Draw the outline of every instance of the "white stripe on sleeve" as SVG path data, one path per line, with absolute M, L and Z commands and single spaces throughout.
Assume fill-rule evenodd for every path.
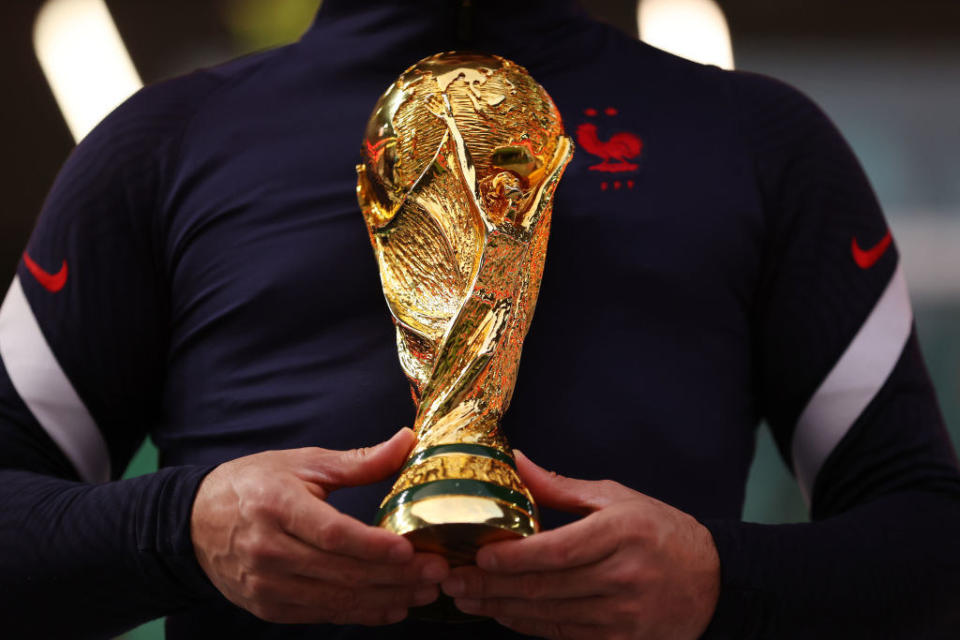
M 911 331 L 913 317 L 905 279 L 899 264 L 885 290 L 853 340 L 811 398 L 798 419 L 792 442 L 792 457 L 797 478 L 806 501 L 810 503 L 816 478 L 826 459 L 886 381 L 900 357 Z
M 16 391 L 39 423 L 71 462 L 82 479 L 88 482 L 104 482 L 110 479 L 110 461 L 107 446 L 98 427 L 56 359 L 41 330 L 22 288 L 19 277 L 15 277 L 0 310 L 0 356 Z

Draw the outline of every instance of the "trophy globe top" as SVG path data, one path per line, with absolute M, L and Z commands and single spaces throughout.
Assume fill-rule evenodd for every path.
M 449 114 L 464 144 L 466 155 L 475 175 L 468 176 L 488 217 L 495 224 L 524 207 L 534 197 L 565 134 L 560 114 L 549 95 L 522 66 L 495 55 L 475 53 L 444 52 L 428 57 L 411 66 L 392 83 L 377 102 L 366 128 L 362 148 L 366 180 L 379 224 L 386 224 L 407 195 L 435 159 L 448 134 L 449 127 L 443 116 Z

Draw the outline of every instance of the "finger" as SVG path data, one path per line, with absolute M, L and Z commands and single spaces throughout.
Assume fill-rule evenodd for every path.
M 295 574 L 324 580 L 350 587 L 382 586 L 411 586 L 429 584 L 438 585 L 449 573 L 449 566 L 445 559 L 435 554 L 417 553 L 409 563 L 399 565 L 369 562 L 332 554 L 325 554 L 292 570 Z
M 324 612 L 329 619 L 344 620 L 348 617 L 355 619 L 360 611 L 389 611 L 424 605 L 434 601 L 440 595 L 437 585 L 423 585 L 416 587 L 374 587 L 352 588 L 300 576 L 262 573 L 245 574 L 239 590 L 241 596 L 252 602 L 311 607 Z
M 612 594 L 617 592 L 615 581 L 617 574 L 609 564 L 617 559 L 612 556 L 604 561 L 567 570 L 505 574 L 488 573 L 476 567 L 461 567 L 452 570 L 450 575 L 441 585 L 443 592 L 450 596 L 472 599 L 497 598 L 518 598 L 532 600 L 542 600 L 576 598 Z
M 536 502 L 540 505 L 572 513 L 586 514 L 603 508 L 616 501 L 637 497 L 637 492 L 611 480 L 591 481 L 568 478 L 542 468 L 533 462 L 519 450 L 514 450 L 519 475 L 531 492 Z
M 595 513 L 573 523 L 519 540 L 494 543 L 481 548 L 476 555 L 476 565 L 487 571 L 512 574 L 568 569 L 597 562 L 616 552 L 618 542 L 615 528 L 606 525 L 600 513 Z
M 388 440 L 372 447 L 340 451 L 320 449 L 309 449 L 309 458 L 306 464 L 308 472 L 305 479 L 318 483 L 328 492 L 343 487 L 364 485 L 383 480 L 399 470 L 415 442 L 415 436 L 409 428 L 403 428 Z
M 603 629 L 600 625 L 560 624 L 554 622 L 524 619 L 502 618 L 496 618 L 497 622 L 521 634 L 553 640 L 591 640 L 604 637 Z
M 412 544 L 405 538 L 381 528 L 370 526 L 340 512 L 330 505 L 314 496 L 305 489 L 295 493 L 281 513 L 279 524 L 284 531 L 304 542 L 320 550 L 364 560 L 379 562 L 404 563 L 411 561 L 414 553 Z
M 348 614 L 340 614 L 335 620 L 328 611 L 321 610 L 314 606 L 307 606 L 268 602 L 249 602 L 242 605 L 249 611 L 258 617 L 269 622 L 285 624 L 314 624 L 323 623 L 346 624 L 357 624 L 367 626 L 377 626 L 398 623 L 408 616 L 408 608 L 402 608 L 375 611 L 371 610 L 352 612 Z
M 520 599 L 473 599 L 457 598 L 454 603 L 463 612 L 474 615 L 497 618 L 532 620 L 556 623 L 569 623 L 585 625 L 600 625 L 609 622 L 611 613 L 606 606 L 608 598 L 602 597 L 590 597 L 588 598 L 532 601 Z
M 255 543 L 246 546 L 243 550 L 245 564 L 256 571 L 294 574 L 352 587 L 358 587 L 375 585 L 394 586 L 438 583 L 448 576 L 449 566 L 444 558 L 435 554 L 415 553 L 410 562 L 399 564 L 367 561 L 317 549 L 279 530 L 275 536 L 263 536 Z

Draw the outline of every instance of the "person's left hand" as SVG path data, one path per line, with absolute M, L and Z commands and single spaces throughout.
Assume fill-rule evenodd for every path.
M 712 617 L 719 593 L 720 564 L 710 531 L 689 515 L 613 481 L 588 481 L 566 478 L 540 468 L 518 451 L 516 457 L 520 474 L 539 505 L 589 515 L 571 524 L 520 540 L 492 543 L 477 552 L 477 566 L 456 568 L 442 584 L 443 591 L 454 598 L 458 608 L 469 614 L 493 617 L 502 624 L 521 633 L 562 640 L 609 638 L 627 638 L 693 640 L 702 636 Z

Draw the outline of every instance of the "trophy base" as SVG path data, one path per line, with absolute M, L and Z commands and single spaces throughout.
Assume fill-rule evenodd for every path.
M 494 526 L 479 524 L 450 523 L 431 526 L 411 531 L 405 535 L 418 551 L 436 553 L 444 556 L 452 567 L 474 564 L 476 551 L 487 543 L 523 537 L 521 534 Z M 441 622 L 464 622 L 479 621 L 485 618 L 464 613 L 456 607 L 453 599 L 441 592 L 437 600 L 427 605 L 410 609 L 410 616 L 417 619 Z
M 489 525 L 483 524 L 450 523 L 430 526 L 402 534 L 412 542 L 416 551 L 434 553 L 444 556 L 452 567 L 471 565 L 475 563 L 476 552 L 483 546 L 495 542 L 524 537 L 521 533 Z
M 536 518 L 517 506 L 502 500 L 486 497 L 455 495 L 442 495 L 402 504 L 381 520 L 380 526 L 407 537 L 418 551 L 443 555 L 452 567 L 474 565 L 476 553 L 481 547 L 494 542 L 525 537 L 536 532 L 540 528 Z M 477 621 L 483 618 L 466 614 L 457 609 L 452 599 L 442 594 L 437 601 L 428 605 L 410 609 L 410 615 L 418 619 L 451 622 Z

